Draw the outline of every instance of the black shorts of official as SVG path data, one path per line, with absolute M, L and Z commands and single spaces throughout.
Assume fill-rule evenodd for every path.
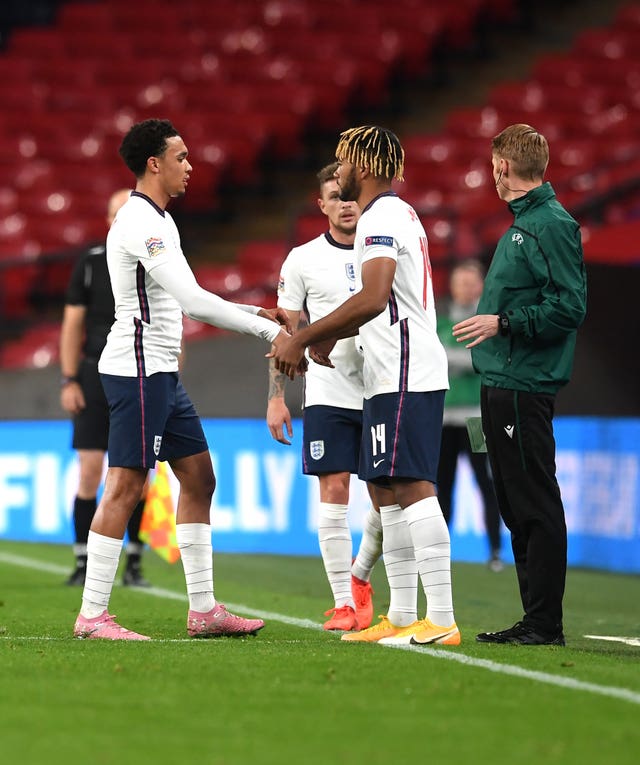
M 207 450 L 208 446 L 199 417 L 182 384 L 177 373 L 157 373 L 147 377 L 136 378 L 102 374 L 101 378 L 110 409 L 110 426 L 108 452 L 110 467 L 154 468 L 156 460 L 169 461 L 197 454 Z
M 97 359 L 84 359 L 81 363 L 78 370 L 78 381 L 82 389 L 86 407 L 73 417 L 73 432 L 72 447 L 77 450 L 94 450 L 107 451 L 109 431 L 109 407 L 98 372 Z
M 364 400 L 362 439 L 360 454 L 359 478 L 383 486 L 390 486 L 390 479 L 400 478 L 429 481 L 436 484 L 438 469 L 445 391 L 404 392 L 381 394 Z
M 342 472 L 357 473 L 362 429 L 362 411 L 323 405 L 314 405 L 305 408 L 303 414 L 303 473 L 309 475 L 317 475 Z

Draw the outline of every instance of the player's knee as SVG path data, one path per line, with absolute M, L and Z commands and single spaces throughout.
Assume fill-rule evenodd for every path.
M 210 476 L 206 480 L 205 490 L 209 500 L 210 501 L 215 491 L 217 483 L 215 475 L 212 471 Z
M 334 504 L 348 504 L 349 496 L 350 475 L 347 473 L 337 473 L 333 474 L 326 474 L 320 477 L 320 489 L 321 501 Z
M 195 489 L 195 493 L 199 495 L 203 501 L 210 503 L 216 488 L 216 478 L 213 469 L 201 471 L 197 485 L 197 487 L 192 487 Z

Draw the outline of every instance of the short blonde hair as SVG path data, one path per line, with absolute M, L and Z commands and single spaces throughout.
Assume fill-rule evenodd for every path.
M 505 159 L 512 163 L 514 171 L 522 180 L 535 181 L 542 179 L 546 170 L 549 160 L 549 148 L 546 138 L 533 127 L 524 123 L 520 123 L 509 126 L 492 139 L 492 153 L 498 157 Z
M 403 182 L 404 158 L 404 151 L 397 136 L 390 130 L 381 127 L 368 125 L 352 128 L 341 133 L 339 142 L 336 151 L 336 159 L 343 160 L 360 167 L 367 167 L 374 177 L 380 177 L 390 180 L 395 179 Z

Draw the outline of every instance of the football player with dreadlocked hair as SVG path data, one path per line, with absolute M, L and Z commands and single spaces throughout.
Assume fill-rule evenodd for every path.
M 342 132 L 336 151 L 338 183 L 342 199 L 356 201 L 361 210 L 354 243 L 357 266 L 358 291 L 333 312 L 297 332 L 272 353 L 278 369 L 293 379 L 306 346 L 311 346 L 311 358 L 331 366 L 329 354 L 336 339 L 358 333 L 364 361 L 364 405 L 359 477 L 374 484 L 382 520 L 384 561 L 390 588 L 390 611 L 369 629 L 342 635 L 345 641 L 459 645 L 461 637 L 454 618 L 450 569 L 450 537 L 435 492 L 445 392 L 448 386 L 446 353 L 436 334 L 436 319 L 427 236 L 414 209 L 395 193 L 391 182 L 403 180 L 404 152 L 396 134 L 380 126 L 361 126 Z M 417 573 L 428 601 L 425 619 L 417 619 Z

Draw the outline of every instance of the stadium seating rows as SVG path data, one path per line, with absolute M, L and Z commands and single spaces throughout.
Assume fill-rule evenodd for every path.
M 456 9 L 447 9 L 434 0 L 398 0 L 391 8 L 380 0 L 366 3 L 345 0 L 316 3 L 311 0 L 237 0 L 234 4 L 183 0 L 178 7 L 171 2 L 111 0 L 107 2 L 66 2 L 60 8 L 57 24 L 51 28 L 32 27 L 15 30 L 0 61 L 0 161 L 4 178 L 14 177 L 33 161 L 45 163 L 51 184 L 33 204 L 43 214 L 67 219 L 92 216 L 95 222 L 102 221 L 106 189 L 129 182 L 115 158 L 121 136 L 133 122 L 146 117 L 169 115 L 188 137 L 192 156 L 198 165 L 184 208 L 203 211 L 215 207 L 221 183 L 252 184 L 258 181 L 261 161 L 266 155 L 278 162 L 301 155 L 305 131 L 335 129 L 343 123 L 348 106 L 377 104 L 386 99 L 391 75 L 424 73 L 434 46 L 443 40 L 462 48 L 472 37 L 475 22 L 484 8 L 503 13 L 513 6 L 512 0 L 461 0 Z M 59 224 L 30 234 L 43 253 L 69 246 L 68 225 Z M 70 204 L 54 210 L 45 203 L 53 189 L 72 194 Z M 88 204 L 76 204 L 74 189 Z M 360 32 L 356 37 L 349 32 L 355 24 Z M 68 162 L 74 162 L 74 174 L 68 172 Z
M 183 0 L 180 5 L 156 0 L 61 3 L 55 27 L 14 29 L 7 50 L 0 55 L 0 171 L 0 269 L 2 273 L 2 313 L 18 319 L 31 311 L 30 295 L 46 281 L 60 282 L 65 269 L 47 265 L 49 255 L 104 237 L 104 209 L 111 190 L 130 183 L 129 175 L 115 156 L 122 136 L 133 122 L 151 116 L 169 116 L 189 138 L 190 154 L 196 166 L 185 208 L 205 211 L 215 207 L 222 184 L 256 185 L 259 181 L 265 156 L 277 161 L 294 159 L 303 152 L 303 137 L 307 131 L 334 130 L 343 125 L 348 108 L 383 104 L 393 77 L 423 75 L 437 44 L 460 50 L 471 43 L 476 23 L 482 14 L 510 14 L 514 0 L 461 0 L 453 10 L 434 0 L 397 0 L 392 7 L 381 0 L 327 0 L 321 4 L 310 0 L 237 0 L 232 4 L 209 0 Z M 245 292 L 257 281 L 251 270 L 264 267 L 249 260 L 239 266 Z M 267 284 L 273 279 L 274 267 L 256 278 Z M 149 19 L 153 19 L 153 34 L 149 34 Z
M 232 4 L 205 0 L 182 0 L 179 6 L 154 0 L 62 4 L 56 28 L 16 30 L 0 63 L 0 169 L 12 182 L 0 188 L 0 262 L 18 256 L 30 267 L 41 254 L 104 236 L 103 209 L 110 190 L 130 182 L 120 162 L 113 162 L 121 136 L 133 122 L 144 117 L 169 115 L 189 138 L 191 154 L 198 167 L 185 204 L 195 211 L 211 209 L 223 184 L 258 184 L 265 155 L 280 161 L 294 160 L 304 149 L 304 138 L 311 130 L 333 130 L 342 125 L 349 106 L 370 107 L 385 101 L 394 77 L 423 75 L 438 44 L 463 49 L 471 43 L 479 17 L 505 18 L 516 11 L 513 0 L 462 0 L 452 7 L 430 0 L 367 1 L 366 8 L 355 0 L 238 0 Z M 504 82 L 494 88 L 484 107 L 452 111 L 441 134 L 402 136 L 407 156 L 406 184 L 399 191 L 424 217 L 430 238 L 431 255 L 438 285 L 451 258 L 476 254 L 493 244 L 509 218 L 496 196 L 489 165 L 489 139 L 508 123 L 526 121 L 538 127 L 551 140 L 552 154 L 548 175 L 566 206 L 577 209 L 614 188 L 632 188 L 640 175 L 640 153 L 637 142 L 640 114 L 640 11 L 637 3 L 621 9 L 611 28 L 585 31 L 569 52 L 541 57 L 527 82 Z M 277 272 L 274 242 L 252 244 L 234 267 L 213 267 L 201 278 L 232 297 L 250 294 L 269 300 Z M 292 227 L 291 245 L 322 231 L 322 216 L 304 211 Z M 25 268 L 24 277 L 9 277 L 7 283 L 19 283 L 9 310 L 26 310 L 29 280 L 38 278 L 36 269 Z M 637 203 L 613 202 L 612 221 L 639 212 Z M 154 35 L 148 35 L 148 18 L 153 18 Z

